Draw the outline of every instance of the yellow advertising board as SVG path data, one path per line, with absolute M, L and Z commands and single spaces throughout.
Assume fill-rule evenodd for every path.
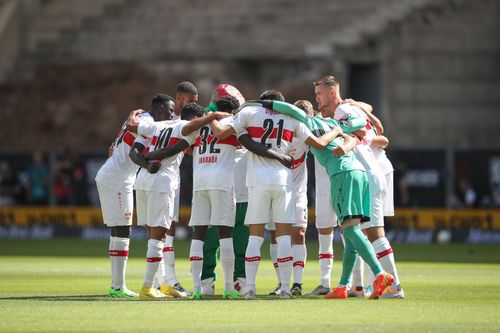
M 435 229 L 445 228 L 449 229 L 454 228 L 461 228 L 466 229 L 475 228 L 479 228 L 487 230 L 494 229 L 500 230 L 500 209 L 480 209 L 458 210 L 436 209 L 415 209 L 401 208 L 396 210 L 396 215 L 392 222 L 393 227 L 400 228 Z M 12 225 L 27 226 L 35 224 L 44 225 L 59 225 L 76 227 L 87 226 L 95 226 L 102 225 L 102 215 L 100 209 L 96 207 L 44 207 L 22 206 L 16 206 L 12 207 L 0 207 L 0 224 L 5 225 Z M 190 216 L 190 207 L 181 207 L 179 216 L 181 224 L 187 224 Z M 309 223 L 313 225 L 315 217 L 314 207 L 309 210 Z
M 439 229 L 443 228 L 452 229 L 464 229 L 479 228 L 488 230 L 493 229 L 500 229 L 500 209 L 412 209 L 402 208 L 396 210 L 396 215 L 392 224 L 394 227 L 409 228 L 411 227 L 421 229 Z

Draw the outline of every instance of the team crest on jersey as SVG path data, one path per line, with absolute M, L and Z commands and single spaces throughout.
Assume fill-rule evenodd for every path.
M 127 210 L 124 215 L 126 220 L 130 220 L 132 218 L 132 214 L 131 211 Z

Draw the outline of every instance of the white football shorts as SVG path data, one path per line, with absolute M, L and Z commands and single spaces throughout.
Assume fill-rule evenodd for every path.
M 331 197 L 331 191 L 320 192 L 316 189 L 315 207 L 316 225 L 317 229 L 329 228 L 338 226 L 338 222 L 336 214 L 333 208 Z
M 308 220 L 308 210 L 307 206 L 308 202 L 307 197 L 307 192 L 303 191 L 296 194 L 295 195 L 295 222 L 292 227 L 307 228 Z
M 175 197 L 175 192 L 166 193 L 160 192 L 155 192 L 139 190 L 136 190 L 136 201 L 138 225 L 146 225 L 150 227 L 163 227 L 169 229 L 171 225 L 173 218 L 174 203 Z
M 98 192 L 100 201 L 104 224 L 109 227 L 120 226 L 129 226 L 132 224 L 133 206 L 133 189 L 124 187 L 120 189 L 113 189 L 103 184 L 96 182 Z
M 285 186 L 275 185 L 277 186 L 257 186 L 248 188 L 249 199 L 247 211 L 245 219 L 245 224 L 264 224 L 270 222 L 279 223 L 294 224 L 295 220 L 295 201 L 292 192 L 292 188 Z
M 379 192 L 375 194 L 370 194 L 370 221 L 364 222 L 360 224 L 362 231 L 372 227 L 384 227 L 384 201 L 385 191 L 383 192 Z
M 180 201 L 180 184 L 175 191 L 174 206 L 173 210 L 173 214 L 172 221 L 175 222 L 179 222 L 179 207 Z
M 232 192 L 214 189 L 209 190 L 201 190 L 193 192 L 192 211 L 189 226 L 223 226 L 234 227 L 235 223 L 236 203 L 234 193 Z
M 395 215 L 394 202 L 394 173 L 392 172 L 384 176 L 386 177 L 387 185 L 387 189 L 384 196 L 384 204 L 383 202 L 384 208 L 383 215 L 386 216 L 390 217 Z

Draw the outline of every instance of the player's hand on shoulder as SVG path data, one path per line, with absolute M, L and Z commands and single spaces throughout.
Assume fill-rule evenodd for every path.
M 145 111 L 141 109 L 139 109 L 132 111 L 129 115 L 129 116 L 127 120 L 127 124 L 130 125 L 134 126 L 138 126 L 140 122 L 139 118 L 140 114 L 144 113 Z
M 147 171 L 152 174 L 154 174 L 158 172 L 161 166 L 161 161 L 156 160 L 154 161 L 153 161 L 148 164 Z
M 342 156 L 346 154 L 346 151 L 345 151 L 343 146 L 338 146 L 333 149 L 332 154 L 333 156 L 338 157 Z

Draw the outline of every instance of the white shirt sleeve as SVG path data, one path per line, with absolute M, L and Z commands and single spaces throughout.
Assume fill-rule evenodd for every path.
M 190 121 L 182 120 L 181 119 L 181 123 L 177 125 L 179 129 L 179 133 L 181 138 L 185 140 L 190 145 L 194 144 L 196 140 L 200 134 L 200 130 L 199 129 L 194 131 L 187 135 L 183 135 L 182 132 L 182 130 L 189 122 Z
M 252 114 L 251 111 L 251 107 L 246 107 L 248 108 L 243 108 L 229 124 L 235 131 L 238 137 L 243 131 L 245 131 L 248 126 L 249 119 Z
M 138 128 L 138 135 L 142 135 L 149 138 L 153 137 L 159 127 L 159 126 L 158 122 L 142 121 L 140 121 Z
M 345 104 L 346 105 L 341 105 L 336 108 L 334 115 L 334 119 L 338 121 L 348 119 L 352 114 L 352 110 L 349 105 Z
M 312 132 L 310 131 L 304 123 L 297 121 L 296 120 L 297 124 L 296 129 L 295 128 L 294 134 L 300 142 L 304 142 L 311 136 L 313 136 Z

